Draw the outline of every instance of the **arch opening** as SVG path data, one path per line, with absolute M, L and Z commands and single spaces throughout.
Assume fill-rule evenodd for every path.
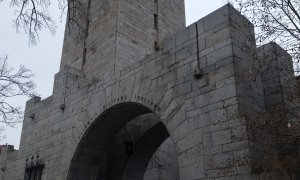
M 134 180 L 167 179 L 178 179 L 177 155 L 169 133 L 166 128 L 157 115 L 143 105 L 135 103 L 121 103 L 110 108 L 97 118 L 87 131 L 81 140 L 77 148 L 70 165 L 68 176 L 68 180 L 98 180 L 102 179 L 113 180 L 119 179 Z

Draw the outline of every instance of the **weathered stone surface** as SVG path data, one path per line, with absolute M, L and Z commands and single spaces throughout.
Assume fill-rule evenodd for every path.
M 297 84 L 298 96 L 300 96 L 300 76 L 297 76 L 296 80 L 297 78 Z
M 288 55 L 278 57 L 272 50 L 283 51 L 276 45 L 272 44 L 256 49 L 254 36 L 253 25 L 228 4 L 184 29 L 184 0 L 160 0 L 156 1 L 142 0 L 124 0 L 102 1 L 91 1 L 88 35 L 85 40 L 66 34 L 64 45 L 60 72 L 55 75 L 53 95 L 43 100 L 38 97 L 33 98 L 27 102 L 20 145 L 20 150 L 11 152 L 1 147 L 0 163 L 1 169 L 0 175 L 7 180 L 24 178 L 26 159 L 38 155 L 45 165 L 41 176 L 43 180 L 108 179 L 162 179 L 169 180 L 177 179 L 188 180 L 259 179 L 264 176 L 252 172 L 257 162 L 250 160 L 251 155 L 262 155 L 257 152 L 258 144 L 252 138 L 259 128 L 253 128 L 251 123 L 258 119 L 259 115 L 274 106 L 280 107 L 298 104 L 294 101 L 289 102 L 286 96 L 292 92 L 289 83 L 295 85 L 295 81 L 289 81 L 287 77 L 294 79 Z M 263 68 L 271 64 L 270 68 L 262 73 L 254 73 L 263 59 Z M 154 26 L 154 16 L 158 11 L 158 30 Z M 278 66 L 287 68 L 283 71 L 278 72 Z M 154 52 L 154 41 L 158 41 L 158 46 Z M 83 0 L 84 6 L 89 2 Z M 257 51 L 259 59 L 255 59 Z

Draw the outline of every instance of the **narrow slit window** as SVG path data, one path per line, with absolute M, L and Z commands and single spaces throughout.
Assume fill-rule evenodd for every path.
M 86 61 L 86 56 L 87 50 L 88 49 L 84 48 L 83 55 L 82 65 L 85 65 Z
M 158 51 L 160 49 L 158 41 L 154 41 L 154 47 L 155 51 Z
M 154 14 L 154 29 L 156 29 L 157 31 L 158 27 L 158 14 Z

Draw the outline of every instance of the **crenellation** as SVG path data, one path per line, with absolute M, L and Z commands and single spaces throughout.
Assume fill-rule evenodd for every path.
M 277 105 L 282 106 L 288 106 L 296 96 L 296 82 L 295 77 L 293 73 L 293 67 L 292 63 L 291 56 L 284 51 L 281 47 L 274 43 L 270 43 L 261 47 L 258 49 L 259 55 L 258 57 L 261 62 L 262 66 L 262 76 L 264 89 L 265 99 L 267 107 L 265 108 L 269 111 L 272 111 L 272 109 L 277 107 Z M 287 107 L 285 108 L 292 109 Z M 278 98 L 273 98 L 276 97 Z

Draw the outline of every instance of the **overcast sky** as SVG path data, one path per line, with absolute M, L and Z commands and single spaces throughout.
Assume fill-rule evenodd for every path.
M 54 5 L 50 12 L 57 20 L 57 30 L 55 35 L 51 36 L 49 32 L 45 31 L 40 33 L 40 41 L 37 46 L 28 47 L 28 38 L 26 34 L 21 32 L 16 34 L 16 30 L 13 26 L 13 21 L 15 17 L 13 9 L 9 7 L 9 0 L 5 0 L 2 2 L 0 1 L 0 21 L 1 25 L 0 32 L 0 57 L 7 55 L 9 64 L 14 67 L 18 67 L 21 63 L 33 71 L 32 72 L 35 76 L 33 79 L 37 86 L 36 91 L 43 99 L 51 95 L 53 86 L 54 74 L 58 72 L 60 63 L 64 30 L 64 20 L 60 19 L 61 14 L 56 5 Z M 226 4 L 227 0 L 185 0 L 186 4 L 186 20 L 188 25 L 194 22 L 215 10 Z M 21 133 L 22 124 L 18 124 L 15 128 L 7 128 L 3 134 L 6 134 L 6 137 L 0 144 L 4 144 L 6 143 L 14 145 L 18 150 Z M 11 101 L 16 105 L 20 106 L 24 108 L 27 98 L 18 98 Z M 56 3 L 56 0 L 51 0 L 51 2 Z

